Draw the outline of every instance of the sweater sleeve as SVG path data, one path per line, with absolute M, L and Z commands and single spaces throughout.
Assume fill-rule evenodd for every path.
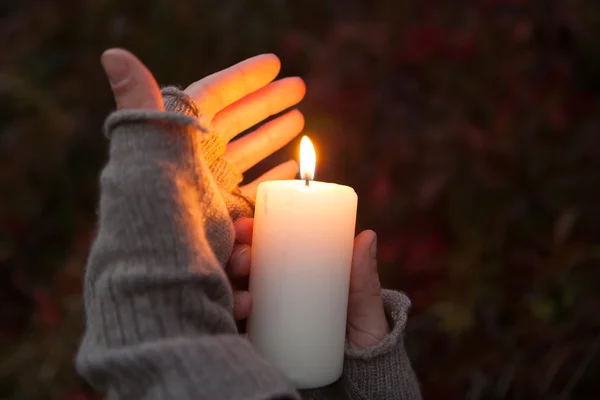
M 351 400 L 421 400 L 421 395 L 419 385 L 404 346 L 403 337 L 410 301 L 403 293 L 389 290 L 382 290 L 385 311 L 390 327 L 390 332 L 380 343 L 373 347 L 361 350 L 354 349 L 347 344 L 344 365 L 342 379 L 327 387 L 301 393 L 306 400 L 346 399 Z
M 77 369 L 94 387 L 111 399 L 165 400 L 240 399 L 300 399 L 299 395 L 285 377 L 261 358 L 238 332 L 232 314 L 232 292 L 221 265 L 227 258 L 234 241 L 233 226 L 224 201 L 200 151 L 203 135 L 196 119 L 174 112 L 155 112 L 139 110 L 115 112 L 106 122 L 106 132 L 111 139 L 109 160 L 102 172 L 98 231 L 89 256 L 85 280 L 86 329 L 76 360 Z
M 206 164 L 219 188 L 230 216 L 235 221 L 241 217 L 252 217 L 254 210 L 254 202 L 243 195 L 239 187 L 243 179 L 243 175 L 236 170 L 230 163 L 223 158 L 227 144 L 218 133 L 211 129 L 203 138 L 200 145 L 200 149 Z M 170 86 L 162 89 L 165 107 L 167 110 L 172 111 L 190 116 L 194 118 L 202 118 L 201 112 L 190 97 L 182 91 L 174 87 Z

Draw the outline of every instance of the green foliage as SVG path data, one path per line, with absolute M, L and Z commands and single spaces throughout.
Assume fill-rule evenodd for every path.
M 377 230 L 384 285 L 408 291 L 415 305 L 406 340 L 427 398 L 591 399 L 599 397 L 600 298 L 599 294 L 600 158 L 599 69 L 600 7 L 592 0 L 477 0 L 429 2 L 336 0 L 291 2 L 278 0 L 232 1 L 21 1 L 2 2 L 0 90 L 0 265 L 1 331 L 0 397 L 10 399 L 85 399 L 85 390 L 71 366 L 81 331 L 80 281 L 87 251 L 93 235 L 99 171 L 106 157 L 106 144 L 100 132 L 103 119 L 112 108 L 111 96 L 97 60 L 109 45 L 130 48 L 153 70 L 161 82 L 184 85 L 259 52 L 274 52 L 282 58 L 283 74 L 305 77 L 309 93 L 301 108 L 307 118 L 307 127 L 319 151 L 318 178 L 353 185 L 360 196 L 359 226 Z M 295 154 L 292 146 L 258 167 L 258 173 Z

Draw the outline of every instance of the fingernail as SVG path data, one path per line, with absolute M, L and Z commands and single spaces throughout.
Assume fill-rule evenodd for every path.
M 242 246 L 237 256 L 237 260 L 236 260 L 238 264 L 246 264 L 250 262 L 250 250 L 249 246 L 243 245 L 245 246 Z
M 237 269 L 242 267 L 246 267 L 250 262 L 250 247 L 246 245 L 236 245 L 236 248 L 234 250 L 231 261 L 233 266 Z
M 369 249 L 371 261 L 375 262 L 375 266 L 376 265 L 377 255 L 377 234 L 374 234 L 374 236 L 370 245 L 370 249 Z
M 120 55 L 109 51 L 102 54 L 101 61 L 102 65 L 111 85 L 114 86 L 118 85 L 128 78 L 130 71 L 129 65 L 127 63 Z

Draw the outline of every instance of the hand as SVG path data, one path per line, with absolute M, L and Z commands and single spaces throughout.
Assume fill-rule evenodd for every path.
M 348 306 L 347 323 L 347 339 L 350 345 L 358 349 L 364 349 L 378 344 L 389 333 L 389 326 L 385 315 L 377 266 L 376 253 L 377 249 L 376 234 L 372 231 L 364 231 L 355 238 L 351 270 L 350 290 Z M 247 278 L 251 269 L 250 250 L 252 238 L 253 219 L 244 218 L 237 221 L 235 225 L 237 242 L 227 267 L 227 272 L 232 282 L 234 289 L 234 317 L 238 320 L 245 320 L 251 312 L 252 302 L 247 285 Z
M 261 126 L 242 138 L 231 142 L 234 137 L 271 116 L 297 104 L 303 99 L 305 92 L 305 85 L 299 77 L 285 78 L 272 82 L 280 71 L 280 61 L 275 55 L 266 54 L 254 57 L 191 84 L 185 91 L 196 103 L 203 115 L 228 144 L 223 158 L 230 162 L 239 172 L 244 172 L 288 143 L 301 132 L 304 126 L 304 116 L 297 110 L 292 110 Z M 109 79 L 118 109 L 145 109 L 164 111 L 163 101 L 158 84 L 152 74 L 133 54 L 121 49 L 109 49 L 102 56 L 102 64 Z M 291 179 L 296 176 L 298 168 L 296 161 L 289 161 L 274 168 L 253 182 L 241 187 L 242 192 L 250 198 L 254 198 L 258 184 L 264 180 Z

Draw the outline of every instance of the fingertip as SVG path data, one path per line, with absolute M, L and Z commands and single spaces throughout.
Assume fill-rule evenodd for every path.
M 302 93 L 302 95 L 304 95 L 306 91 L 306 85 L 304 81 L 301 77 L 297 76 L 290 76 L 292 77 L 287 77 L 283 78 L 279 81 L 278 82 L 284 83 L 288 85 L 287 89 L 294 89 L 294 91 L 298 93 Z
M 302 78 L 296 76 L 292 77 L 286 77 L 272 83 L 271 84 L 270 89 L 277 91 L 277 95 L 279 99 L 278 105 L 284 105 L 288 107 L 295 105 L 302 101 L 306 93 L 306 86 Z
M 133 53 L 121 48 L 112 48 L 103 52 L 100 60 L 111 86 L 116 104 L 118 109 L 142 109 L 163 110 L 164 108 L 159 88 L 152 74 L 142 62 Z
M 289 115 L 293 118 L 297 120 L 294 127 L 297 130 L 301 131 L 304 129 L 305 123 L 305 118 L 303 114 L 300 110 L 296 109 L 294 109 L 289 112 Z
M 289 160 L 276 167 L 278 169 L 278 173 L 277 180 L 288 180 L 293 179 L 297 176 L 299 171 L 299 167 L 298 163 L 294 160 Z
M 302 112 L 295 107 L 284 114 L 264 125 L 264 129 L 269 128 L 271 136 L 278 135 L 279 141 L 276 147 L 276 150 L 284 146 L 294 139 L 303 131 L 305 124 L 305 118 Z M 272 140 L 267 135 L 266 140 Z
M 246 244 L 236 244 L 233 251 L 228 263 L 227 267 L 229 274 L 230 278 L 243 278 L 248 276 L 250 272 L 251 264 L 250 246 Z
M 281 165 L 289 172 L 290 179 L 294 178 L 298 173 L 299 171 L 299 165 L 297 161 L 292 159 L 285 162 Z
M 375 241 L 377 237 L 376 233 L 372 230 L 363 230 L 356 238 L 356 243 L 360 244 L 361 247 L 369 246 Z
M 293 79 L 299 93 L 301 93 L 301 98 L 303 98 L 305 96 L 307 89 L 305 81 L 300 77 L 294 77 L 290 78 Z
M 251 245 L 252 241 L 253 227 L 253 218 L 241 218 L 235 222 L 234 227 L 235 232 L 236 236 L 236 241 L 241 244 Z
M 375 232 L 371 230 L 367 230 L 362 232 L 355 238 L 354 249 L 352 260 L 352 266 L 350 288 L 351 286 L 351 295 L 367 294 L 368 296 L 379 295 L 381 291 L 376 255 L 377 241 L 377 236 Z
M 233 315 L 236 320 L 242 320 L 247 318 L 250 314 L 252 306 L 252 297 L 248 291 L 235 291 L 233 294 L 233 298 L 234 302 L 233 307 Z
M 124 57 L 130 56 L 132 57 L 136 57 L 131 52 L 125 49 L 117 47 L 113 47 L 115 48 L 110 48 L 105 50 L 101 55 L 101 60 L 105 57 L 117 56 Z
M 114 47 L 116 48 L 110 48 L 105 50 L 101 55 L 101 61 L 104 57 L 108 56 L 109 57 L 117 55 L 118 56 L 122 56 L 126 54 L 131 54 L 130 52 L 122 48 Z
M 273 53 L 267 53 L 265 54 L 264 55 L 265 59 L 269 61 L 274 69 L 276 69 L 278 73 L 279 72 L 281 68 L 281 61 L 277 55 Z
M 371 269 L 377 269 L 377 262 L 376 258 L 377 250 L 377 234 L 372 230 L 365 230 L 356 237 L 354 245 L 353 262 L 354 267 L 361 271 L 365 271 L 366 272 Z
M 272 53 L 265 53 L 250 58 L 243 62 L 244 64 L 247 63 L 260 67 L 260 71 L 264 74 L 269 75 L 271 80 L 275 78 L 279 73 L 281 69 L 281 62 L 278 56 Z
M 128 52 L 119 48 L 112 48 L 103 52 L 100 58 L 100 61 L 110 83 L 112 88 L 123 86 L 131 76 L 131 66 L 129 60 L 132 55 Z

